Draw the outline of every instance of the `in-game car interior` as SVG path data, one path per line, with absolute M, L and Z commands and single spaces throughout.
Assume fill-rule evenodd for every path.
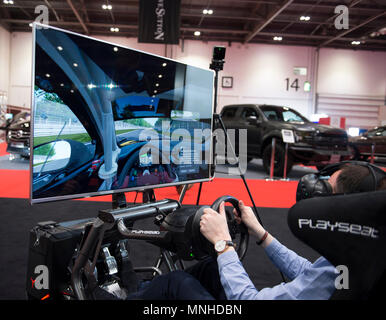
M 189 101 L 190 90 L 201 90 L 210 97 L 211 89 L 206 89 L 202 74 L 209 74 L 208 81 L 212 80 L 212 72 L 201 69 L 197 70 L 189 66 L 127 49 L 113 50 L 114 46 L 58 31 L 50 29 L 36 31 L 36 52 L 33 131 L 33 199 L 125 189 L 143 186 L 154 186 L 209 178 L 208 154 L 210 150 L 211 122 L 211 112 L 210 103 L 197 105 L 197 101 Z M 196 86 L 185 86 L 185 77 L 195 77 L 202 81 Z M 194 136 L 196 128 L 204 133 L 200 136 Z M 115 59 L 106 59 L 110 55 Z

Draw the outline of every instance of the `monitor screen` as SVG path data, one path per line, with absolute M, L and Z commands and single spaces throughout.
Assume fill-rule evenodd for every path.
M 31 175 L 31 203 L 116 193 L 204 181 L 211 179 L 213 94 L 214 72 L 208 69 L 202 69 L 159 56 L 127 48 L 59 29 L 35 24 L 33 30 L 34 45 L 33 66 L 33 75 L 31 155 L 30 167 Z

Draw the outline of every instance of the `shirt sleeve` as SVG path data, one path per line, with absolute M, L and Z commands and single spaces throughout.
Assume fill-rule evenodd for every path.
M 305 270 L 305 269 L 311 267 L 312 263 L 306 259 L 298 255 L 293 251 L 289 249 L 280 243 L 277 239 L 273 238 L 272 242 L 264 249 L 267 255 L 273 263 L 289 280 L 293 280 Z
M 329 299 L 335 289 L 334 283 L 336 276 L 335 269 L 327 260 L 322 257 L 317 260 L 314 264 L 309 263 L 306 259 L 300 257 L 292 252 L 288 254 L 289 263 L 284 260 L 286 256 L 284 252 L 286 248 L 278 242 L 266 248 L 267 254 L 271 256 L 273 261 L 278 264 L 283 263 L 284 267 L 280 265 L 278 267 L 295 278 L 290 283 L 282 283 L 271 288 L 265 288 L 260 291 L 256 289 L 241 263 L 236 252 L 232 250 L 219 255 L 217 259 L 219 268 L 220 279 L 227 297 L 230 300 L 282 300 L 305 299 L 315 300 L 316 299 Z M 293 266 L 295 271 L 289 270 Z M 296 262 L 297 258 L 301 260 Z

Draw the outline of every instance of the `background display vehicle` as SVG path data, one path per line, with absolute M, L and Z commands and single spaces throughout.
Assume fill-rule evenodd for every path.
M 284 106 L 247 104 L 245 105 L 230 105 L 224 106 L 221 112 L 222 119 L 228 129 L 247 129 L 247 157 L 249 161 L 255 158 L 262 158 L 264 167 L 268 174 L 270 171 L 270 165 L 272 145 L 272 137 L 276 138 L 274 175 L 279 176 L 283 176 L 284 166 L 285 147 L 282 141 L 282 129 L 292 130 L 294 133 L 295 143 L 289 145 L 287 168 L 287 174 L 291 169 L 294 163 L 300 163 L 306 165 L 316 165 L 319 169 L 330 163 L 337 162 L 350 159 L 351 154 L 348 145 L 348 138 L 347 134 L 344 130 L 325 125 L 316 124 L 311 122 L 295 110 Z M 237 149 L 238 138 L 236 136 L 236 151 Z
M 210 179 L 211 168 L 213 89 L 214 76 L 213 71 L 195 67 L 146 53 L 113 45 L 108 43 L 54 28 L 34 28 L 34 78 L 32 136 L 33 155 L 31 163 L 31 201 L 35 202 L 152 188 L 198 181 L 206 181 Z
M 349 140 L 350 146 L 353 151 L 354 158 L 358 160 L 367 160 L 371 157 L 372 153 L 372 148 L 374 148 L 374 160 L 380 162 L 386 162 L 386 126 L 378 126 L 380 127 L 375 127 L 365 132 L 361 135 L 357 137 L 350 137 Z
M 5 138 L 6 136 L 7 147 L 6 152 L 10 153 L 11 157 L 20 156 L 24 158 L 29 158 L 30 154 L 30 112 L 23 111 L 16 114 L 13 118 L 8 120 L 0 129 L 5 130 L 6 133 Z

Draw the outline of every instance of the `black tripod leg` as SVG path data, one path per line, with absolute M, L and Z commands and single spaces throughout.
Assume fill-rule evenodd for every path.
M 252 203 L 253 208 L 257 218 L 261 225 L 263 226 L 262 220 L 261 219 L 258 213 L 257 208 L 254 201 L 253 197 L 251 193 L 248 185 L 244 175 L 241 171 L 239 166 L 238 165 L 239 175 L 241 177 L 246 188 L 249 196 Z M 223 130 L 226 137 L 228 143 L 232 152 L 232 156 L 237 157 L 236 154 L 235 150 L 233 146 L 230 142 L 230 140 L 227 133 L 225 125 L 222 120 L 221 115 L 216 115 L 222 129 Z
M 242 179 L 252 203 L 255 214 L 260 224 L 264 227 L 264 226 L 260 217 L 258 213 L 257 208 L 254 201 L 251 193 L 244 175 L 241 171 L 239 165 L 238 167 L 239 171 L 239 175 Z M 226 130 L 225 124 L 224 124 L 220 115 L 217 115 L 217 118 L 221 126 L 221 127 L 225 134 L 228 142 L 230 141 Z M 235 149 L 231 143 L 229 143 L 230 146 L 234 157 L 235 156 L 236 157 Z M 279 270 L 281 277 L 284 282 L 286 282 L 285 278 L 282 272 Z
M 197 197 L 196 205 L 199 205 L 200 197 L 203 183 L 201 182 L 200 181 L 199 189 Z

